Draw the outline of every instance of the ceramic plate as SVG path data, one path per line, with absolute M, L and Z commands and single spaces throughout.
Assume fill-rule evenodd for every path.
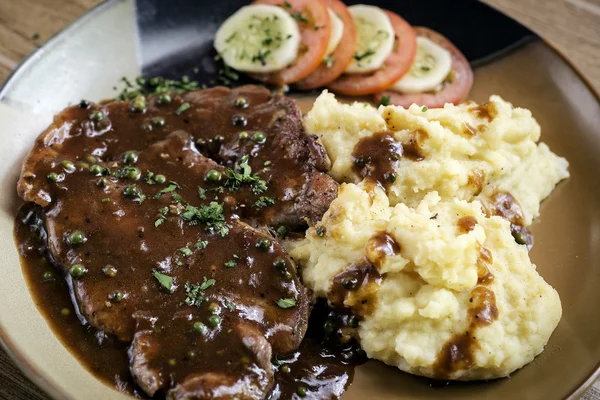
M 517 105 L 530 109 L 542 127 L 542 139 L 558 154 L 569 159 L 571 178 L 561 184 L 542 206 L 541 217 L 532 225 L 536 241 L 531 256 L 542 276 L 559 291 L 563 305 L 563 316 L 546 349 L 535 361 L 509 378 L 487 383 L 460 384 L 442 388 L 432 388 L 424 381 L 374 361 L 358 367 L 353 385 L 343 397 L 348 400 L 370 398 L 378 399 L 513 398 L 542 399 L 577 398 L 597 377 L 600 358 L 600 220 L 600 103 L 598 97 L 566 60 L 520 25 L 479 2 L 413 1 L 370 1 L 397 12 L 413 24 L 429 26 L 450 38 L 466 55 L 475 67 L 475 85 L 470 97 L 477 102 L 485 101 L 491 94 L 498 94 Z M 113 88 L 123 77 L 188 74 L 202 82 L 209 82 L 215 74 L 211 45 L 213 35 L 221 21 L 246 2 L 241 1 L 205 2 L 186 0 L 113 0 L 100 5 L 51 40 L 26 60 L 9 79 L 0 92 L 0 262 L 2 269 L 0 284 L 0 333 L 4 346 L 27 375 L 53 397 L 61 399 L 112 399 L 126 397 L 93 378 L 55 337 L 30 296 L 13 239 L 13 221 L 20 201 L 14 193 L 21 162 L 37 135 L 51 122 L 53 114 L 83 98 L 98 100 L 115 96 Z

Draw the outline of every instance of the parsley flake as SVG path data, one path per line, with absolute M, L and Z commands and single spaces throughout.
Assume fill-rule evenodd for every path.
M 254 204 L 253 206 L 260 209 L 260 208 L 264 208 L 269 206 L 275 204 L 275 200 L 271 197 L 261 196 Z
M 242 185 L 246 184 L 251 186 L 253 193 L 258 194 L 264 193 L 267 189 L 267 182 L 263 180 L 257 175 L 252 173 L 252 170 L 248 163 L 249 156 L 245 155 L 237 162 L 233 169 L 229 167 L 226 172 L 227 178 L 224 184 L 225 187 L 233 191 L 240 189 Z
M 382 96 L 379 102 L 379 105 L 385 106 L 389 106 L 391 103 L 391 96 L 389 95 L 384 95 L 386 96 Z
M 187 204 L 185 211 L 180 215 L 184 220 L 188 222 L 190 226 L 198 225 L 199 223 L 203 223 L 207 226 L 207 231 L 219 234 L 223 237 L 227 235 L 229 231 L 229 227 L 225 221 L 225 218 L 223 212 L 223 205 L 213 201 L 208 206 L 204 205 L 197 207 Z
M 169 292 L 170 293 L 173 291 L 174 287 L 173 282 L 173 278 L 167 275 L 161 273 L 156 270 L 152 270 L 152 274 L 157 280 L 161 286 L 163 288 Z
M 176 182 L 172 181 L 170 181 L 169 184 L 169 186 L 163 189 L 153 196 L 153 199 L 158 199 L 164 194 L 170 193 L 173 192 L 178 189 L 182 189 L 181 188 Z
M 181 104 L 179 108 L 175 111 L 176 115 L 180 115 L 185 111 L 191 107 L 192 106 L 188 103 L 186 102 L 182 104 Z
M 198 249 L 205 249 L 208 245 L 208 241 L 204 240 L 206 241 L 199 241 L 195 243 L 194 247 Z
M 296 299 L 292 297 L 290 298 L 283 298 L 279 300 L 276 302 L 279 307 L 283 309 L 287 309 L 295 306 L 296 304 Z
M 183 255 L 187 257 L 191 255 L 193 252 L 189 248 L 185 247 L 181 248 L 179 250 Z

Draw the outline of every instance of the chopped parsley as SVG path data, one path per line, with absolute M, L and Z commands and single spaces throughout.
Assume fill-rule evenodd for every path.
M 107 203 L 111 200 L 108 198 L 104 198 L 100 201 L 103 203 Z
M 360 61 L 366 58 L 375 54 L 375 50 L 374 52 L 372 49 L 368 49 L 361 53 L 355 53 L 354 58 L 356 61 Z
M 226 223 L 223 213 L 223 205 L 213 201 L 208 206 L 204 205 L 197 207 L 187 204 L 185 210 L 180 216 L 192 226 L 203 222 L 206 225 L 209 232 L 217 233 L 223 237 L 227 235 L 229 231 L 229 227 Z
M 379 102 L 379 105 L 385 106 L 389 106 L 391 103 L 391 96 L 389 95 L 384 95 L 386 96 L 382 96 Z
M 173 80 L 160 77 L 155 77 L 148 79 L 142 77 L 138 77 L 133 84 L 126 76 L 121 79 L 126 86 L 115 100 L 124 100 L 133 99 L 139 96 L 152 95 L 156 95 L 166 93 L 182 94 L 191 91 L 197 90 L 199 86 L 198 82 L 190 80 L 188 76 L 184 76 L 179 80 Z
M 316 233 L 319 237 L 323 237 L 326 231 L 326 228 L 322 226 L 320 226 L 316 228 Z
M 292 5 L 287 1 L 284 1 L 284 7 L 287 11 L 288 10 L 292 9 Z
M 275 204 L 275 200 L 271 197 L 261 196 L 254 204 L 253 206 L 260 209 L 260 208 L 264 208 L 269 206 Z
M 173 278 L 167 275 L 161 273 L 156 270 L 152 270 L 152 274 L 157 280 L 161 286 L 163 288 L 169 292 L 170 293 L 172 292 L 173 288 Z
M 292 297 L 290 298 L 283 298 L 277 301 L 277 305 L 281 308 L 283 309 L 287 309 L 295 306 L 296 304 L 296 299 Z
M 188 103 L 186 102 L 182 104 L 181 104 L 177 110 L 175 111 L 176 115 L 180 115 L 185 111 L 191 107 L 192 106 Z
M 176 182 L 172 181 L 171 180 L 169 186 L 165 188 L 160 191 L 154 196 L 153 195 L 153 199 L 158 199 L 164 194 L 170 193 L 175 191 L 176 190 L 181 188 Z
M 223 185 L 227 188 L 234 191 L 240 189 L 242 185 L 246 184 L 251 186 L 253 193 L 258 194 L 264 193 L 267 189 L 267 182 L 263 180 L 257 175 L 252 173 L 252 170 L 248 163 L 249 156 L 245 155 L 237 162 L 233 169 L 229 167 L 226 172 L 227 178 Z
M 282 225 L 277 228 L 276 232 L 279 238 L 284 239 L 285 239 L 288 233 L 288 232 L 287 228 L 283 225 Z
M 232 312 L 236 310 L 236 305 L 229 300 L 227 298 L 224 302 L 225 306 Z
M 173 192 L 171 196 L 174 201 L 178 203 L 187 204 L 187 203 L 183 198 L 182 196 L 177 193 Z
M 298 21 L 298 22 L 307 23 L 309 22 L 307 18 L 304 16 L 302 12 L 297 12 L 290 14 L 290 16 Z
M 166 215 L 168 212 L 168 207 L 165 206 L 159 210 L 159 215 L 157 219 L 154 224 L 156 228 L 157 227 L 159 226 L 166 221 Z
M 179 250 L 185 257 L 189 257 L 193 252 L 189 248 L 185 247 L 181 248 Z
M 199 241 L 195 243 L 194 247 L 198 249 L 205 249 L 208 245 L 208 241 L 204 240 L 206 241 Z
M 202 292 L 217 282 L 213 279 L 208 279 L 205 277 L 203 277 L 203 283 L 199 285 L 186 282 L 185 287 L 186 297 L 184 301 L 187 305 L 199 307 L 207 298 Z
M 207 199 L 206 198 L 206 190 L 203 188 L 199 186 L 198 189 L 198 195 L 201 200 Z
M 423 106 L 421 110 L 422 112 L 426 112 L 428 109 L 428 107 L 427 106 Z
M 203 277 L 203 282 L 200 287 L 200 290 L 205 290 L 216 283 L 216 280 L 214 279 L 208 279 L 208 281 L 206 277 Z
M 224 266 L 228 268 L 232 268 L 236 266 L 236 261 L 234 260 L 230 260 L 226 262 L 225 261 Z
M 323 60 L 323 62 L 327 68 L 331 68 L 333 65 L 334 61 L 333 57 L 329 56 L 326 56 Z

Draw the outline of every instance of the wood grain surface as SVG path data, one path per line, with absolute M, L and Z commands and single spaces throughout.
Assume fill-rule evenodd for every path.
M 482 0 L 514 18 L 537 33 L 570 59 L 596 90 L 600 93 L 600 0 Z M 0 0 L 0 83 L 4 81 L 23 58 L 70 22 L 101 1 L 97 0 Z M 49 398 L 25 378 L 4 352 L 0 348 L 0 399 L 25 399 L 32 400 Z M 582 397 L 587 400 L 600 400 L 600 386 L 598 383 Z

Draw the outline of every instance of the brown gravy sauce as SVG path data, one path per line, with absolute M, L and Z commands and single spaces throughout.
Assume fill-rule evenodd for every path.
M 20 253 L 22 269 L 35 302 L 48 324 L 63 344 L 78 360 L 83 366 L 105 384 L 137 398 L 148 398 L 136 385 L 129 372 L 128 346 L 113 339 L 80 322 L 70 297 L 68 285 L 62 274 L 48 261 L 45 245 L 45 233 L 40 220 L 34 217 L 34 206 L 26 203 L 20 210 L 15 222 L 15 239 Z M 366 362 L 366 356 L 354 338 L 356 330 L 350 314 L 331 310 L 324 301 L 319 301 L 311 314 L 307 333 L 299 348 L 291 354 L 273 355 L 275 374 L 275 383 L 268 400 L 297 398 L 300 386 L 306 390 L 306 398 L 325 399 L 339 399 L 352 381 L 355 366 Z
M 385 232 L 381 232 L 376 234 L 371 238 L 369 240 L 366 247 L 366 256 L 369 262 L 370 262 L 377 267 L 380 268 L 387 256 L 392 256 L 400 253 L 400 246 L 391 235 Z
M 398 167 L 399 161 L 403 154 L 403 146 L 399 143 L 387 132 L 380 132 L 362 139 L 355 145 L 352 155 L 353 167 L 354 172 L 359 176 L 387 187 L 397 180 L 396 171 Z
M 491 202 L 489 206 L 490 210 L 489 209 L 490 214 L 500 216 L 511 222 L 511 232 L 517 243 L 527 246 L 528 251 L 533 247 L 534 241 L 533 236 L 525 226 L 525 220 L 522 209 L 518 202 L 510 193 L 502 192 L 498 192 L 492 196 Z
M 355 315 L 360 317 L 371 313 L 376 304 L 377 299 L 376 294 L 383 277 L 379 273 L 376 267 L 365 258 L 359 262 L 351 265 L 334 277 L 333 282 L 328 297 L 329 302 L 334 309 L 342 309 L 347 308 Z

